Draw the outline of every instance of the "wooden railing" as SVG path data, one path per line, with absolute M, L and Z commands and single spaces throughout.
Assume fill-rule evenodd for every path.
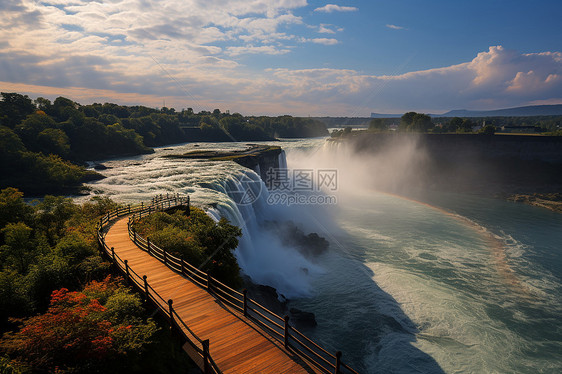
M 359 374 L 354 370 L 341 361 L 341 351 L 333 354 L 324 349 L 289 324 L 289 316 L 281 317 L 247 296 L 246 290 L 240 292 L 229 287 L 186 261 L 181 257 L 175 256 L 151 242 L 134 231 L 133 224 L 136 220 L 155 212 L 164 210 L 181 205 L 190 205 L 189 197 L 171 196 L 167 195 L 155 197 L 149 205 L 142 204 L 134 208 L 130 206 L 118 209 L 109 213 L 100 220 L 98 234 L 100 242 L 107 253 L 125 274 L 128 280 L 133 282 L 147 297 L 160 307 L 174 328 L 179 330 L 191 349 L 190 356 L 194 355 L 200 358 L 198 365 L 205 373 L 220 372 L 209 353 L 208 341 L 203 341 L 195 335 L 174 311 L 172 299 L 166 303 L 150 286 L 146 280 L 146 276 L 141 278 L 129 268 L 126 260 L 122 261 L 105 243 L 101 229 L 113 218 L 131 214 L 128 224 L 129 237 L 138 247 L 147 252 L 175 272 L 184 276 L 216 298 L 226 306 L 239 312 L 245 317 L 254 321 L 273 337 L 281 342 L 287 350 L 293 352 L 324 373 L 346 373 Z

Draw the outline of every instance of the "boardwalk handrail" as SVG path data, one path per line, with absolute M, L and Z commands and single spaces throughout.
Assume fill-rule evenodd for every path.
M 160 196 L 152 200 L 151 204 L 146 206 L 142 203 L 136 206 L 127 206 L 118 208 L 108 213 L 101 218 L 97 226 L 97 234 L 100 247 L 124 275 L 128 284 L 133 283 L 144 296 L 146 302 L 151 301 L 166 318 L 174 331 L 178 332 L 185 342 L 190 347 L 191 357 L 194 361 L 204 373 L 212 373 L 221 374 L 221 371 L 209 353 L 209 340 L 203 340 L 196 335 L 178 315 L 174 309 L 172 300 L 167 301 L 153 289 L 148 281 L 146 275 L 141 276 L 128 266 L 128 261 L 120 258 L 118 254 L 105 243 L 105 236 L 102 230 L 112 219 L 138 212 L 142 212 L 146 210 L 151 212 L 168 208 L 184 204 L 186 199 L 173 194 L 171 198 L 168 194 L 167 197 Z
M 156 212 L 182 205 L 190 206 L 189 196 L 169 195 L 164 196 L 160 195 L 152 199 L 151 204 L 132 207 L 123 207 L 107 214 L 101 218 L 98 227 L 98 237 L 107 254 L 112 257 L 122 271 L 125 271 L 128 279 L 132 273 L 140 280 L 140 277 L 125 265 L 125 269 L 120 267 L 118 257 L 105 244 L 104 237 L 101 229 L 112 219 L 120 216 L 131 215 L 128 222 L 128 231 L 130 239 L 141 249 L 160 261 L 173 271 L 184 276 L 220 301 L 226 306 L 239 312 L 244 316 L 254 321 L 273 337 L 284 344 L 285 348 L 296 354 L 324 373 L 346 373 L 359 374 L 341 361 L 341 352 L 331 353 L 327 351 L 289 324 L 289 316 L 281 317 L 247 296 L 246 289 L 242 292 L 237 291 L 224 284 L 180 257 L 175 256 L 151 242 L 134 231 L 133 223 L 143 217 Z M 171 302 L 168 309 L 166 303 L 146 282 L 142 286 L 133 279 L 134 284 L 163 311 L 174 328 L 178 329 L 193 349 L 203 358 L 205 354 L 205 342 L 195 335 L 174 311 Z M 206 355 L 216 373 L 220 372 L 209 354 L 207 340 Z M 154 296 L 161 298 L 159 303 Z M 152 289 L 153 295 L 149 294 Z

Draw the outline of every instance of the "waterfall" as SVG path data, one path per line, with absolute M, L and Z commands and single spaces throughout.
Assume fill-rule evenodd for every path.
M 229 197 L 220 201 L 215 208 L 211 208 L 207 211 L 215 220 L 222 216 L 242 229 L 242 236 L 239 240 L 239 244 L 234 253 L 244 274 L 250 277 L 254 283 L 270 286 L 276 288 L 279 294 L 289 298 L 310 296 L 312 291 L 310 284 L 311 277 L 321 272 L 320 268 L 313 264 L 294 248 L 284 246 L 275 233 L 264 229 L 263 224 L 265 220 L 283 222 L 289 220 L 294 213 L 289 207 L 273 205 L 268 202 L 269 192 L 260 177 L 254 170 L 244 169 L 226 179 L 217 181 L 207 186 Z M 286 166 L 285 153 L 279 157 L 280 165 Z
M 278 168 L 282 170 L 285 169 L 287 169 L 287 162 L 286 155 L 284 150 L 282 150 L 278 157 Z

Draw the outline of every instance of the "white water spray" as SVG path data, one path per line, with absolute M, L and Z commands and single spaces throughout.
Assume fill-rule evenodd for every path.
M 320 267 L 311 262 L 295 249 L 283 245 L 280 238 L 275 233 L 264 229 L 263 225 L 265 220 L 283 222 L 291 219 L 291 211 L 285 207 L 268 204 L 269 193 L 264 183 L 256 172 L 249 170 L 243 170 L 239 174 L 213 184 L 212 188 L 226 195 L 230 198 L 219 203 L 215 209 L 210 209 L 209 213 L 216 218 L 223 216 L 230 220 L 232 224 L 239 226 L 243 233 L 235 254 L 242 271 L 251 278 L 254 283 L 265 285 L 273 287 L 283 296 L 290 298 L 310 296 L 313 292 L 310 284 L 311 278 L 322 271 Z

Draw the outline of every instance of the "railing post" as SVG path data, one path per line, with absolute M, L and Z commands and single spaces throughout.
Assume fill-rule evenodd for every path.
M 141 202 L 141 213 L 144 208 L 144 204 L 145 203 Z
M 336 355 L 335 373 L 336 374 L 340 374 L 341 359 L 342 353 L 341 351 L 337 351 L 335 357 Z
M 166 251 L 164 248 L 163 250 L 164 264 L 167 265 L 167 256 Z
M 180 256 L 181 270 L 181 274 L 184 274 L 184 261 L 183 256 Z
M 210 273 L 207 273 L 207 289 L 210 294 L 211 292 L 211 278 Z
M 247 316 L 247 290 L 245 289 L 243 289 L 243 314 L 246 318 Z
M 170 330 L 173 331 L 174 327 L 173 307 L 173 301 L 174 300 L 170 299 L 168 301 L 169 308 L 170 320 Z
M 145 302 L 148 302 L 149 298 L 149 292 L 148 288 L 147 275 L 143 275 L 144 288 L 145 294 Z
M 146 240 L 147 242 L 147 251 L 150 256 L 150 240 L 147 236 Z
M 284 345 L 285 349 L 288 349 L 289 347 L 289 327 L 290 329 L 289 322 L 289 316 L 287 315 L 285 315 L 284 320 Z
M 203 353 L 204 369 L 203 371 L 205 374 L 210 373 L 209 356 L 209 339 L 202 341 Z
M 116 263 L 116 259 L 115 254 L 114 247 L 111 247 L 111 252 L 113 263 Z
M 126 280 L 128 286 L 130 279 L 129 267 L 128 264 L 128 260 L 124 260 L 125 267 L 126 273 Z
M 108 211 L 107 216 L 107 220 L 108 222 L 110 218 L 110 214 Z

